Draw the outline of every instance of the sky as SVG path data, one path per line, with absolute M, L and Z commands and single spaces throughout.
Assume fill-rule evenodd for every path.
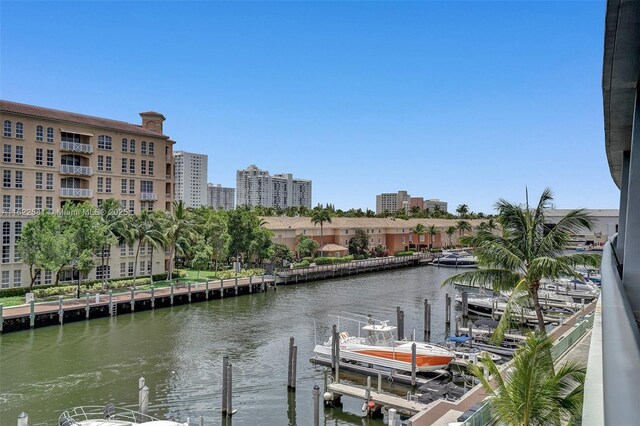
M 523 203 L 526 187 L 534 200 L 546 186 L 553 188 L 557 208 L 618 208 L 619 192 L 609 173 L 604 146 L 601 82 L 605 2 L 484 2 L 211 2 L 181 1 L 41 2 L 3 0 L 0 5 L 0 98 L 139 124 L 139 112 L 153 110 L 165 114 L 164 133 L 176 141 L 175 149 L 207 154 L 209 182 L 235 187 L 235 172 L 252 164 L 274 173 L 288 173 L 313 181 L 313 203 L 332 203 L 338 208 L 375 208 L 375 194 L 407 190 L 411 195 L 448 200 L 450 212 L 463 202 L 473 211 L 491 213 L 498 198 Z

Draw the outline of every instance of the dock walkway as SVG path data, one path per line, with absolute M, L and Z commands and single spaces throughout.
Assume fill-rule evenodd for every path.
M 393 395 L 378 392 L 372 389 L 370 391 L 370 399 L 378 405 L 396 409 L 397 411 L 407 415 L 413 415 L 427 408 L 427 405 L 416 401 L 410 401 L 404 398 Z M 364 388 L 347 385 L 339 383 L 332 383 L 327 385 L 327 390 L 332 393 L 343 396 L 348 396 L 360 399 L 365 399 L 366 395 L 366 389 Z

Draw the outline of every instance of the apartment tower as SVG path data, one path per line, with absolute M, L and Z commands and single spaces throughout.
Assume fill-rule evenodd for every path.
M 208 156 L 203 154 L 199 154 L 182 151 L 175 151 L 174 155 L 175 159 L 175 175 L 176 191 L 175 189 L 176 200 L 182 200 L 186 207 L 193 208 L 208 205 L 207 179 Z
M 312 192 L 312 184 L 311 180 L 294 178 L 292 174 L 278 174 L 271 176 L 267 170 L 258 169 L 255 165 L 251 165 L 246 169 L 237 171 L 237 205 L 241 206 L 245 205 L 253 207 L 258 206 L 278 208 L 299 207 L 301 206 L 311 208 Z
M 235 189 L 223 187 L 219 184 L 213 184 L 209 183 L 207 190 L 207 205 L 217 210 L 233 210 L 235 207 Z

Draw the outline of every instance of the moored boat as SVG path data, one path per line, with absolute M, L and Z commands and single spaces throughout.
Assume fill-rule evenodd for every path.
M 138 412 L 128 409 L 114 406 L 113 404 L 109 404 L 104 407 L 98 406 L 85 406 L 75 407 L 65 411 L 59 416 L 58 423 L 59 426 L 188 426 L 188 422 L 179 422 L 171 420 L 163 420 Z
M 452 251 L 443 251 L 442 255 L 433 260 L 433 264 L 439 266 L 443 266 L 465 268 L 477 268 L 477 258 L 465 251 L 454 252 Z

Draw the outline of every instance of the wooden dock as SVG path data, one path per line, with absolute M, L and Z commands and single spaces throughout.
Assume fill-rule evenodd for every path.
M 112 316 L 139 311 L 192 303 L 267 291 L 268 287 L 274 285 L 275 281 L 273 277 L 263 275 L 246 278 L 236 278 L 224 280 L 213 280 L 203 283 L 190 283 L 146 290 L 137 290 L 131 289 L 125 292 L 114 293 L 110 291 L 105 294 L 85 294 L 85 297 L 78 299 L 65 299 L 61 298 L 57 301 L 34 303 L 5 308 L 0 305 L 0 333 L 23 330 L 57 324 L 61 325 L 68 322 Z
M 394 408 L 399 412 L 406 415 L 414 415 L 426 409 L 427 405 L 422 403 L 393 395 L 382 393 L 372 389 L 370 391 L 370 398 L 377 406 L 385 406 L 389 408 Z M 348 396 L 363 400 L 366 398 L 367 390 L 361 387 L 339 383 L 331 383 L 327 385 L 327 391 L 337 396 Z
M 430 253 L 420 253 L 409 256 L 390 257 L 356 260 L 345 263 L 326 265 L 321 265 L 290 269 L 281 270 L 276 272 L 276 278 L 277 284 L 293 284 L 310 281 L 328 279 L 378 271 L 388 270 L 406 267 L 424 265 L 430 263 L 433 257 Z

